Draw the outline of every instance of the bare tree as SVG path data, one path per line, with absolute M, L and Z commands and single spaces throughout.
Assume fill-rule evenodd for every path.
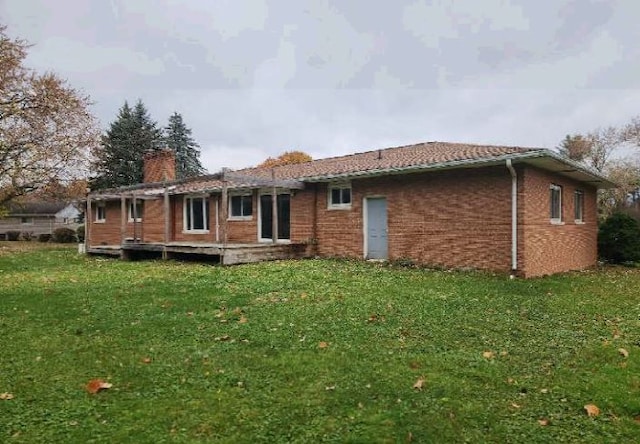
M 56 180 L 64 183 L 87 176 L 91 154 L 97 145 L 99 133 L 95 118 L 89 113 L 90 100 L 52 73 L 39 74 L 23 65 L 29 45 L 25 41 L 8 37 L 4 26 L 0 26 L 0 206 L 15 198 L 37 190 Z
M 578 161 L 583 161 L 590 155 L 592 147 L 591 142 L 592 141 L 580 134 L 576 134 L 574 135 L 566 135 L 558 147 L 558 150 L 560 154 L 570 159 Z
M 616 127 L 599 128 L 588 134 L 586 138 L 588 141 L 590 149 L 586 157 L 588 164 L 599 172 L 604 172 L 607 166 L 608 161 L 611 159 L 612 155 L 621 145 L 625 143 L 625 131 Z

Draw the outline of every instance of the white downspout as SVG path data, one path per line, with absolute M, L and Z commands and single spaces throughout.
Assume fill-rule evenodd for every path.
M 511 266 L 512 270 L 512 278 L 518 267 L 518 263 L 517 256 L 518 252 L 517 245 L 518 240 L 517 236 L 517 175 L 515 169 L 513 168 L 511 159 L 506 159 L 506 166 L 510 173 L 512 178 L 511 201 L 511 218 L 512 244 L 511 248 L 512 264 Z

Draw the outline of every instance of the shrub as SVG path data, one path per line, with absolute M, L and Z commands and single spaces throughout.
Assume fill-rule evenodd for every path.
M 37 239 L 39 243 L 40 242 L 45 243 L 50 241 L 52 236 L 52 235 L 48 233 L 41 233 L 43 234 L 39 234 Z
M 626 214 L 620 213 L 614 213 L 602 223 L 599 229 L 598 236 L 598 247 L 601 258 L 612 263 L 620 263 L 640 261 L 640 224 L 632 217 Z
M 57 243 L 71 243 L 76 242 L 76 234 L 74 230 L 69 228 L 63 227 L 55 229 L 52 235 L 51 241 Z
M 8 241 L 18 241 L 18 240 L 20 236 L 20 232 L 18 231 L 7 231 L 6 233 L 6 237 Z
M 77 238 L 80 243 L 84 242 L 85 236 L 85 226 L 83 225 L 79 225 L 76 230 L 76 234 Z
M 26 241 L 30 241 L 34 239 L 35 239 L 34 232 L 24 231 L 21 234 L 21 236 L 22 240 Z

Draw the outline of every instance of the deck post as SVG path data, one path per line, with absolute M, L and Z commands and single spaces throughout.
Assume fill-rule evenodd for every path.
M 125 242 L 126 235 L 127 229 L 127 217 L 126 213 L 127 209 L 126 204 L 126 198 L 124 194 L 122 194 L 120 198 L 121 202 L 121 244 L 122 246 Z
M 139 239 L 138 240 L 137 225 L 137 221 L 138 217 L 137 210 L 137 202 L 136 195 L 132 193 L 132 207 L 133 229 L 133 234 L 134 242 L 137 243 Z
M 222 243 L 226 246 L 228 238 L 228 226 L 227 222 L 228 216 L 228 207 L 229 209 L 228 200 L 228 195 L 227 182 L 223 172 L 223 181 L 221 197 L 221 207 L 222 229 Z
M 278 223 L 277 188 L 275 184 L 275 170 L 276 169 L 272 168 L 271 173 L 272 180 L 274 184 L 272 190 L 272 243 L 277 243 L 278 237 Z
M 170 240 L 170 199 L 168 189 L 165 184 L 164 195 L 163 209 L 164 217 L 164 244 L 162 254 L 162 258 L 166 260 L 167 258 L 167 245 Z
M 90 194 L 87 194 L 87 207 L 85 217 L 85 251 L 88 251 L 89 247 L 91 244 L 90 240 L 91 234 L 91 224 L 93 223 L 92 212 L 92 202 Z

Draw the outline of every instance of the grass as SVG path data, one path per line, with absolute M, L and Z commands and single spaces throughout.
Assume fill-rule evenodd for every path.
M 287 261 L 228 267 L 172 262 L 128 262 L 80 256 L 68 246 L 36 251 L 19 243 L 0 243 L 0 393 L 11 393 L 14 399 L 0 401 L 0 442 L 45 443 L 331 442 L 637 442 L 640 431 L 640 269 L 613 268 L 528 280 L 514 280 L 488 274 L 431 271 L 336 260 Z M 92 395 L 85 391 L 86 383 L 95 377 L 110 381 L 114 387 Z M 583 406 L 595 403 L 602 413 L 588 418 Z M 425 380 L 421 391 L 412 387 L 420 377 Z M 621 347 L 629 352 L 627 359 L 618 352 Z

